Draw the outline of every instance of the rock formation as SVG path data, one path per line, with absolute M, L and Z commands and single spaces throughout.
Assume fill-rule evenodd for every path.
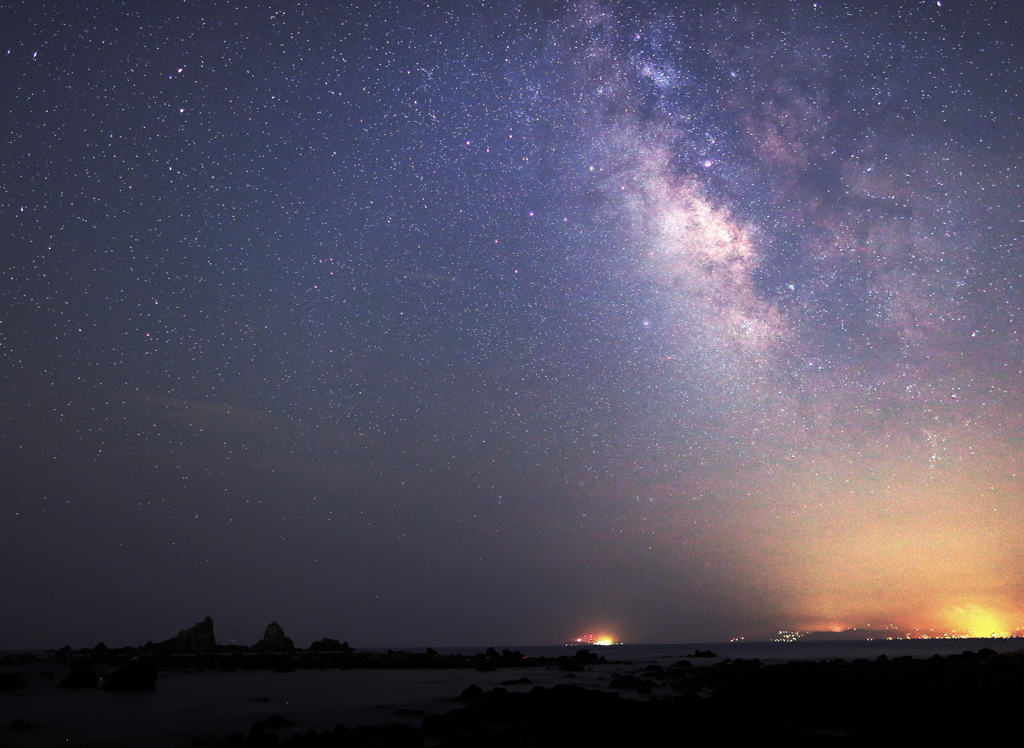
M 197 651 L 205 649 L 213 649 L 217 646 L 216 643 L 213 625 L 213 621 L 210 616 L 206 616 L 202 621 L 197 623 L 188 630 L 180 630 L 176 638 L 185 650 L 190 651 Z
M 347 642 L 341 642 L 335 639 L 325 637 L 320 640 L 313 642 L 309 648 L 310 651 L 331 652 L 349 652 L 353 651 Z
M 255 650 L 277 652 L 284 651 L 293 651 L 295 647 L 293 642 L 290 638 L 286 636 L 280 625 L 276 621 L 270 623 L 266 628 L 263 639 L 252 647 Z
M 211 650 L 215 650 L 217 646 L 213 627 L 214 623 L 210 616 L 206 616 L 203 620 L 197 623 L 191 628 L 179 631 L 178 635 L 156 645 L 161 650 L 175 652 L 195 652 Z

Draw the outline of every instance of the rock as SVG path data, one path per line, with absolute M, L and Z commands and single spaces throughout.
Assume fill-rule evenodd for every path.
M 263 721 L 264 729 L 271 730 L 287 727 L 296 726 L 298 723 L 289 719 L 276 715 L 272 715 Z
M 360 726 L 352 730 L 352 745 L 367 746 L 380 746 L 390 748 L 420 748 L 423 744 L 423 738 L 411 726 L 391 723 L 378 726 Z
M 266 628 L 263 639 L 253 646 L 254 649 L 262 651 L 293 651 L 295 648 L 293 641 L 286 636 L 281 626 L 276 621 L 270 623 Z
M 458 698 L 458 700 L 471 702 L 479 699 L 484 695 L 484 691 L 480 687 L 475 684 L 471 684 L 470 686 L 466 687 Z
M 347 642 L 340 642 L 336 639 L 324 637 L 320 640 L 313 642 L 309 648 L 310 651 L 333 652 L 348 652 L 353 651 Z
M 214 629 L 214 622 L 210 616 L 205 616 L 203 620 L 187 630 L 180 630 L 176 638 L 183 649 L 189 651 L 196 651 L 216 648 L 216 643 Z
M 245 745 L 257 746 L 262 745 L 276 745 L 278 741 L 277 735 L 272 733 L 269 735 L 266 734 L 265 727 L 262 721 L 258 721 L 252 725 L 245 739 Z
M 0 673 L 0 691 L 11 690 L 19 690 L 24 688 L 28 685 L 22 675 L 15 673 Z
M 532 681 L 526 676 L 520 678 L 503 682 L 501 685 L 505 686 L 524 685 L 531 685 Z
M 217 647 L 214 631 L 214 622 L 209 615 L 189 629 L 180 630 L 176 636 L 153 645 L 147 643 L 145 649 L 155 648 L 162 651 L 176 652 L 180 653 L 187 652 L 195 652 L 213 650 Z
M 91 670 L 87 668 L 78 667 L 72 669 L 57 685 L 58 688 L 71 689 L 85 689 L 96 688 L 98 681 L 98 676 Z
M 423 718 L 427 713 L 421 709 L 416 710 L 404 708 L 403 709 L 399 709 L 392 713 L 394 717 L 416 717 Z
M 578 649 L 575 654 L 573 659 L 578 663 L 586 663 L 593 664 L 598 662 L 598 656 L 596 653 L 592 653 L 587 649 Z
M 103 642 L 100 642 L 90 650 L 87 648 L 83 651 L 90 662 L 95 663 L 109 663 L 116 662 L 117 657 L 116 653 L 112 652 Z
M 157 671 L 150 666 L 137 663 L 131 663 L 107 675 L 106 675 L 104 689 L 109 691 L 122 692 L 140 692 L 153 691 L 158 677 Z
M 717 654 L 710 650 L 696 650 L 692 653 L 685 656 L 687 657 L 694 658 L 713 658 L 717 657 Z

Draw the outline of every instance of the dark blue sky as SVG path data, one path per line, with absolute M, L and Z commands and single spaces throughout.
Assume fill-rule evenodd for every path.
M 164 638 L 208 614 L 227 629 L 221 638 L 253 643 L 274 618 L 301 644 L 326 635 L 361 645 L 542 644 L 599 631 L 630 641 L 713 640 L 785 629 L 889 623 L 939 631 L 1005 632 L 1021 627 L 1022 403 L 1021 13 L 1005 2 L 880 3 L 240 3 L 4 3 L 0 16 L 0 586 L 6 596 L 0 643 L 11 647 L 139 643 Z

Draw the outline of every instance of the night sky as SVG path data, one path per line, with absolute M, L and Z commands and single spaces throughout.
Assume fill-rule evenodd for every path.
M 1024 626 L 1024 72 L 1024 4 L 990 0 L 851 2 L 260 2 L 3 2 L 0 30 L 0 646 L 123 645 L 168 638 L 209 613 L 221 642 L 254 643 L 273 619 L 301 646 L 326 635 L 363 647 L 558 643 L 591 632 L 630 642 L 711 641 L 790 630 L 895 625 L 899 631 L 1007 633 Z

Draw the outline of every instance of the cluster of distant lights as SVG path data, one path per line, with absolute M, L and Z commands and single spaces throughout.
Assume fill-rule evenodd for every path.
M 881 637 L 865 637 L 866 641 L 882 640 L 887 641 L 913 640 L 956 639 L 973 639 L 980 638 L 1003 639 L 1014 639 L 1024 637 L 1024 628 L 1019 628 L 1009 633 L 993 632 L 989 634 L 979 634 L 968 629 L 963 632 L 955 631 L 937 633 L 934 629 L 922 630 L 916 628 L 901 635 L 896 635 Z M 813 632 L 780 630 L 770 641 L 781 643 L 792 643 Z M 897 626 L 889 624 L 881 630 L 899 631 Z M 730 641 L 740 641 L 744 637 L 740 637 Z M 845 631 L 858 631 L 857 627 Z
M 610 646 L 624 643 L 616 641 L 612 637 L 605 635 L 600 635 L 588 634 L 577 638 L 568 644 L 568 646 L 576 646 L 582 644 L 600 646 Z

